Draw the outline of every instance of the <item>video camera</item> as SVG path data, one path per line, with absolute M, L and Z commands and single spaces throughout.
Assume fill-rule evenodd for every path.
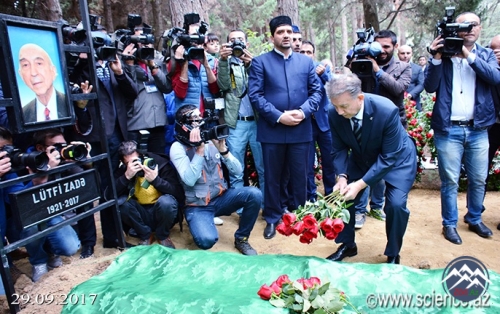
M 62 20 L 62 24 L 61 28 L 64 41 L 69 44 L 73 44 L 80 45 L 84 44 L 87 38 L 87 34 L 85 29 L 78 29 L 76 25 L 69 25 L 66 21 Z
M 0 151 L 8 152 L 6 156 L 10 158 L 12 166 L 12 171 L 17 171 L 23 169 L 27 167 L 34 171 L 44 171 L 48 169 L 48 165 L 49 159 L 45 152 L 34 151 L 29 153 L 23 153 L 17 148 L 11 145 L 5 145 Z
M 55 144 L 54 146 L 56 151 L 57 150 L 60 154 L 62 159 L 67 160 L 69 160 L 82 161 L 86 159 L 88 154 L 88 150 L 84 144 Z
M 200 16 L 196 13 L 184 14 L 184 28 L 175 27 L 163 33 L 163 54 L 165 58 L 171 58 L 177 48 L 181 45 L 185 47 L 184 58 L 188 60 L 204 60 L 205 54 L 204 49 L 196 46 L 205 44 L 205 35 L 208 30 L 208 24 L 202 21 L 200 22 Z M 196 34 L 189 34 L 189 26 L 197 23 L 201 23 Z
M 441 36 L 443 39 L 442 43 L 445 45 L 441 48 L 437 51 L 441 53 L 443 57 L 452 57 L 462 52 L 463 39 L 458 37 L 458 32 L 469 32 L 473 29 L 473 25 L 466 23 L 455 23 L 453 18 L 455 11 L 455 7 L 451 6 L 445 8 L 445 16 L 442 20 L 437 22 L 436 27 L 435 37 Z
M 211 99 L 204 99 L 205 111 L 203 114 L 203 118 L 197 127 L 200 127 L 200 133 L 201 141 L 194 143 L 189 140 L 191 131 L 194 127 L 188 121 L 195 111 L 188 112 L 183 116 L 181 121 L 176 121 L 175 128 L 176 135 L 175 136 L 177 140 L 186 145 L 193 147 L 199 146 L 203 143 L 213 139 L 221 140 L 228 137 L 229 133 L 229 127 L 225 124 L 217 125 L 219 118 L 215 106 L 215 100 Z
M 374 41 L 375 35 L 375 30 L 371 25 L 367 28 L 358 29 L 356 32 L 358 39 L 350 51 L 347 56 L 348 62 L 347 60 L 346 66 L 350 66 L 351 71 L 358 76 L 362 82 L 362 90 L 365 92 L 373 92 L 375 86 L 375 82 L 372 62 L 365 57 L 370 56 L 374 58 L 379 56 L 382 51 L 382 47 L 378 42 Z
M 140 47 L 136 44 L 140 43 L 144 45 L 154 44 L 155 38 L 152 32 L 152 27 L 145 23 L 142 23 L 142 19 L 140 15 L 134 14 L 128 14 L 128 21 L 127 25 L 130 29 L 120 29 L 115 32 L 116 43 L 116 47 L 121 50 L 127 46 L 133 43 L 136 49 L 135 57 L 142 60 L 154 60 L 155 52 L 154 48 L 148 47 Z M 141 35 L 135 35 L 135 28 L 142 24 L 143 26 Z
M 110 36 L 105 33 L 101 31 L 92 31 L 91 33 L 92 37 L 93 45 L 95 53 L 95 57 L 99 60 L 108 61 L 116 61 L 116 57 L 117 51 L 116 47 L 113 47 L 112 45 Z

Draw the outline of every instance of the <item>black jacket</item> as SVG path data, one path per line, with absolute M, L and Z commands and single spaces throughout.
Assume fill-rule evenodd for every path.
M 151 183 L 161 194 L 168 194 L 174 196 L 181 207 L 184 203 L 185 196 L 183 188 L 180 182 L 178 174 L 174 166 L 172 165 L 168 156 L 161 154 L 155 154 L 147 152 L 145 156 L 154 159 L 158 165 L 158 177 Z M 126 167 L 122 165 L 116 172 L 115 170 L 116 186 L 117 196 L 127 196 L 130 190 L 135 185 L 135 177 L 128 181 L 125 175 Z

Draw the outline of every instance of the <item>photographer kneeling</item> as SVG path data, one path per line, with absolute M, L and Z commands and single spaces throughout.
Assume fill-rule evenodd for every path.
M 189 226 L 190 231 L 197 246 L 203 249 L 210 249 L 218 240 L 218 233 L 213 221 L 214 217 L 231 214 L 240 208 L 244 208 L 239 220 L 239 227 L 235 234 L 235 248 L 245 255 L 258 255 L 248 242 L 248 238 L 252 230 L 258 215 L 262 201 L 262 195 L 260 190 L 254 187 L 228 188 L 223 176 L 221 161 L 225 164 L 231 174 L 238 175 L 243 171 L 241 163 L 229 152 L 224 139 L 218 135 L 221 126 L 200 130 L 205 123 L 198 108 L 193 105 L 184 105 L 176 112 L 176 135 L 177 141 L 173 143 L 170 152 L 171 159 L 179 174 L 183 184 L 186 198 L 185 216 Z
M 148 245 L 153 243 L 151 233 L 155 231 L 158 242 L 162 245 L 174 249 L 175 247 L 169 236 L 170 230 L 176 222 L 179 204 L 184 204 L 184 194 L 175 169 L 170 163 L 168 157 L 147 152 L 143 154 L 138 150 L 136 141 L 125 141 L 120 144 L 118 151 L 122 164 L 115 173 L 117 178 L 116 183 L 117 194 L 119 198 L 126 199 L 120 206 L 121 217 L 124 222 L 135 229 L 140 239 L 139 245 Z

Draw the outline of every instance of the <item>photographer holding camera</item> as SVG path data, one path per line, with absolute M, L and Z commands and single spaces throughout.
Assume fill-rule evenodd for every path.
M 167 123 L 166 113 L 163 93 L 167 94 L 172 91 L 172 86 L 169 78 L 165 75 L 166 71 L 164 67 L 163 58 L 160 53 L 155 51 L 150 39 L 143 40 L 145 41 L 132 42 L 125 46 L 122 53 L 122 59 L 125 64 L 124 70 L 130 75 L 136 86 L 138 94 L 133 104 L 128 111 L 128 139 L 134 140 L 140 142 L 140 130 L 147 130 L 150 134 L 147 144 L 148 151 L 159 153 L 163 153 L 166 145 L 165 140 L 164 127 Z M 142 38 L 141 35 L 147 38 L 155 38 L 150 34 L 151 29 L 147 24 L 143 24 L 141 20 L 137 19 L 130 25 L 130 14 L 129 17 L 129 26 L 134 35 L 127 35 L 123 37 Z M 138 53 L 148 47 L 153 53 Z M 124 43 L 129 43 L 126 39 Z
M 119 197 L 120 209 L 122 220 L 136 231 L 140 240 L 139 245 L 149 245 L 153 243 L 152 232 L 155 232 L 156 238 L 161 245 L 174 249 L 175 247 L 169 236 L 170 231 L 177 219 L 178 213 L 184 202 L 184 194 L 175 169 L 166 155 L 139 152 L 136 141 L 125 141 L 120 144 L 118 151 L 122 164 L 115 173 L 117 194 Z
M 462 241 L 456 229 L 458 221 L 457 195 L 461 164 L 464 164 L 468 182 L 467 193 L 467 213 L 464 217 L 465 223 L 469 224 L 469 230 L 485 238 L 492 236 L 492 232 L 481 220 L 486 179 L 488 172 L 488 128 L 494 124 L 496 120 L 492 89 L 500 83 L 500 71 L 494 52 L 475 43 L 481 34 L 481 20 L 475 13 L 467 12 L 457 16 L 455 21 L 462 30 L 461 24 L 468 24 L 470 31 L 458 31 L 456 36 L 464 42 L 458 54 L 452 55 L 445 53 L 446 40 L 440 35 L 435 38 L 428 49 L 432 56 L 425 70 L 424 89 L 430 93 L 436 92 L 436 100 L 432 114 L 431 127 L 434 131 L 434 140 L 438 154 L 439 172 L 441 182 L 441 196 L 443 236 L 452 243 L 461 245 Z M 449 12 L 447 7 L 446 15 L 451 18 L 454 11 Z M 456 26 L 447 24 L 446 28 Z
M 179 174 L 184 188 L 186 199 L 185 216 L 195 243 L 202 249 L 210 249 L 218 240 L 218 232 L 214 224 L 214 217 L 228 215 L 243 207 L 238 229 L 235 233 L 235 248 L 245 255 L 258 255 L 249 243 L 248 239 L 256 221 L 262 201 L 262 194 L 259 189 L 252 187 L 227 188 L 227 184 L 223 177 L 221 161 L 225 164 L 231 174 L 236 176 L 241 174 L 243 170 L 242 165 L 231 153 L 227 147 L 223 137 L 207 136 L 207 131 L 200 129 L 205 121 L 201 117 L 199 109 L 194 105 L 184 105 L 176 112 L 176 122 L 180 127 L 176 136 L 177 141 L 173 143 L 170 152 L 171 159 Z
M 200 22 L 200 18 L 198 14 L 194 13 L 184 15 L 184 33 L 180 37 L 190 37 L 181 40 L 182 44 L 176 45 L 173 58 L 170 59 L 169 70 L 173 71 L 172 80 L 172 85 L 175 95 L 176 111 L 182 106 L 188 104 L 196 104 L 202 113 L 205 111 L 205 99 L 216 99 L 215 95 L 219 94 L 219 88 L 217 84 L 217 59 L 203 49 L 203 43 L 205 43 L 205 34 L 207 26 L 204 22 Z
M 241 164 L 244 165 L 247 144 L 249 144 L 251 149 L 259 179 L 259 187 L 262 192 L 264 191 L 264 169 L 261 144 L 256 140 L 257 132 L 257 112 L 253 109 L 248 96 L 248 73 L 253 57 L 248 49 L 247 37 L 244 31 L 240 29 L 235 29 L 230 31 L 227 37 L 228 44 L 224 44 L 220 52 L 217 81 L 220 89 L 223 92 L 225 101 L 224 118 L 225 122 L 229 127 L 229 135 L 227 139 L 227 144 L 232 153 Z M 231 187 L 243 187 L 243 173 L 236 175 L 230 174 L 230 183 Z M 241 209 L 236 212 L 241 215 Z

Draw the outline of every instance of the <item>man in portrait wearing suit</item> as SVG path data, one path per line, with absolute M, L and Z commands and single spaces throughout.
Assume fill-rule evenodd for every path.
M 249 97 L 252 105 L 259 114 L 259 118 L 257 122 L 257 139 L 261 144 L 264 161 L 265 187 L 263 216 L 267 223 L 264 232 L 264 238 L 269 239 L 275 236 L 277 224 L 284 211 L 281 196 L 285 194 L 287 189 L 288 178 L 285 174 L 288 168 L 291 187 L 288 192 L 292 197 L 292 210 L 305 203 L 307 191 L 307 173 L 309 145 L 312 140 L 312 126 L 311 119 L 312 113 L 316 111 L 322 95 L 321 90 L 321 84 L 315 70 L 315 66 L 311 58 L 292 51 L 292 22 L 289 16 L 277 16 L 270 21 L 271 37 L 274 43 L 274 49 L 253 59 L 249 74 Z
M 360 201 L 363 189 L 383 179 L 386 187 L 385 192 L 386 233 L 388 240 L 384 254 L 388 257 L 386 262 L 400 264 L 400 252 L 409 216 L 407 205 L 408 194 L 413 184 L 416 174 L 416 147 L 401 124 L 398 109 L 388 98 L 361 92 L 361 81 L 354 74 L 340 75 L 335 75 L 328 87 L 328 94 L 334 107 L 329 110 L 329 121 L 331 129 L 333 142 L 332 152 L 337 179 L 334 190 L 339 190 L 346 200 L 354 200 L 354 205 Z M 336 243 L 342 243 L 334 254 L 326 258 L 333 261 L 339 261 L 346 257 L 355 256 L 357 252 L 354 227 L 355 219 L 355 206 L 349 206 L 350 221 L 336 239 Z
M 19 73 L 25 84 L 36 94 L 36 98 L 23 106 L 24 121 L 27 123 L 54 120 L 69 116 L 68 108 L 65 94 L 56 90 L 53 85 L 53 83 L 57 75 L 56 68 L 47 52 L 41 47 L 35 44 L 30 43 L 22 46 L 19 51 Z

